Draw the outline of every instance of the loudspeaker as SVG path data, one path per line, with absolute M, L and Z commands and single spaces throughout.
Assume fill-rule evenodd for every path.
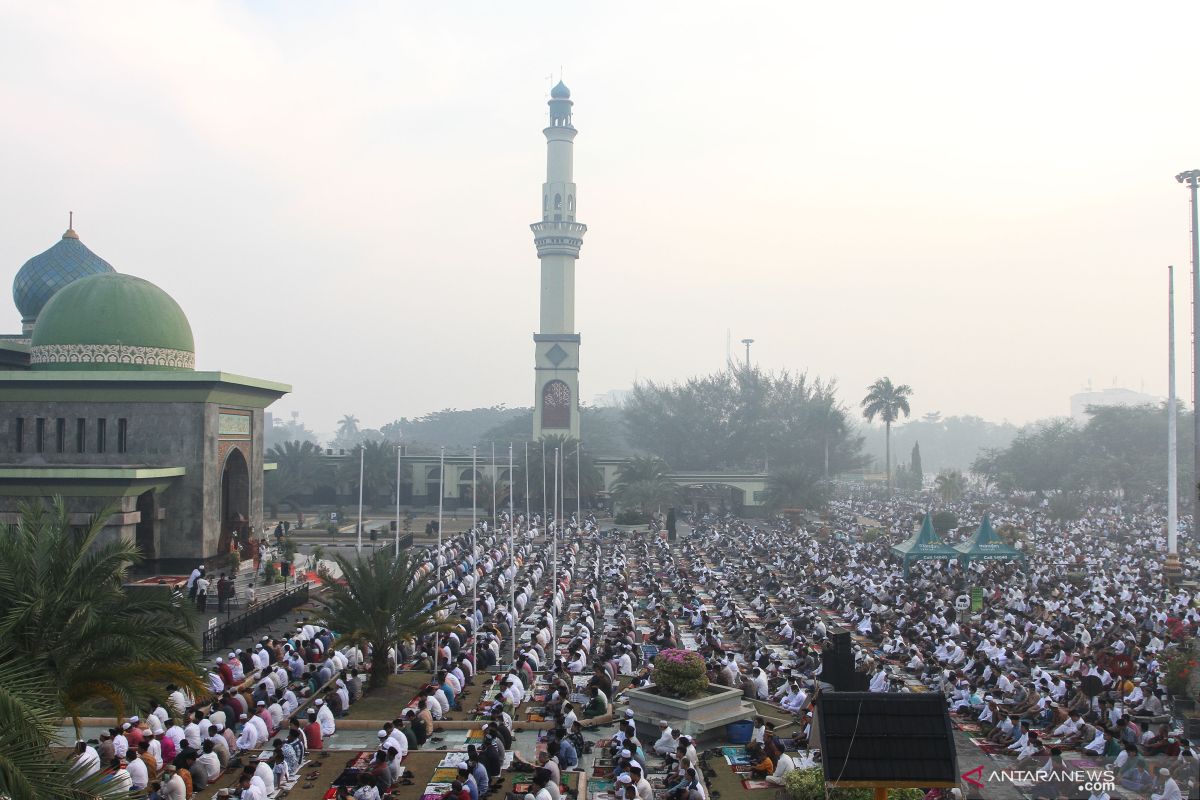
M 822 668 L 821 679 L 830 684 L 838 691 L 854 691 L 853 686 L 857 680 L 855 676 L 853 648 L 850 632 L 846 630 L 838 630 L 830 633 L 831 644 L 822 651 Z

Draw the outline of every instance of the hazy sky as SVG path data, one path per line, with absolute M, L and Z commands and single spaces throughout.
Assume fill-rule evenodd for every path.
M 1193 35 L 1200 25 L 1200 3 L 545 3 L 30 3 L 0 4 L 0 168 L 0 259 L 10 274 L 60 237 L 71 209 L 82 241 L 117 267 L 170 291 L 189 315 L 198 345 L 198 366 L 290 382 L 296 391 L 276 406 L 325 431 L 346 411 L 372 426 L 439 408 L 532 403 L 532 333 L 537 323 L 538 265 L 528 225 L 539 217 L 549 76 L 562 68 L 574 98 L 579 218 L 589 225 L 577 278 L 583 399 L 643 379 L 674 379 L 722 367 L 727 336 L 755 338 L 755 361 L 839 379 L 845 400 L 856 404 L 870 380 L 885 374 L 914 387 L 913 409 L 1019 421 L 1068 412 L 1068 396 L 1089 381 L 1166 394 L 1166 263 L 1179 265 L 1180 390 L 1190 400 L 1187 193 L 1172 176 L 1200 164 L 1200 79 Z M 0 302 L 3 330 L 18 330 L 16 309 Z

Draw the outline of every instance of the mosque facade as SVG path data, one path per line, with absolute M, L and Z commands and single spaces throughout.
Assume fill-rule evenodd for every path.
M 185 569 L 229 551 L 233 541 L 261 528 L 264 469 L 263 409 L 290 391 L 290 386 L 245 376 L 195 370 L 195 346 L 189 320 L 174 299 L 149 281 L 119 272 L 85 246 L 70 228 L 56 245 L 27 261 L 13 280 L 13 298 L 22 318 L 22 333 L 0 336 L 0 523 L 18 522 L 25 502 L 62 497 L 75 525 L 87 525 L 99 512 L 107 515 L 102 540 L 122 539 L 135 543 L 150 564 L 160 571 Z

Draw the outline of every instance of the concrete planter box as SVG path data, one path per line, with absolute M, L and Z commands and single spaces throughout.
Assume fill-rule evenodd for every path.
M 736 721 L 755 717 L 757 712 L 752 705 L 744 701 L 742 689 L 711 685 L 702 697 L 685 700 L 659 695 L 651 684 L 644 687 L 627 689 L 625 693 L 636 721 L 646 726 L 639 730 L 654 730 L 660 720 L 667 720 L 673 728 L 678 728 L 686 735 L 698 735 Z

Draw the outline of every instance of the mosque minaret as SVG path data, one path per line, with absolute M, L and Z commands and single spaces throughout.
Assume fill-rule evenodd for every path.
M 575 329 L 575 267 L 587 226 L 576 221 L 577 194 L 573 176 L 573 141 L 577 133 L 571 118 L 572 103 L 569 90 L 561 81 L 552 88 L 549 103 L 549 126 L 544 129 L 547 145 L 547 176 L 543 183 L 542 220 L 531 225 L 540 262 L 540 327 L 535 335 L 535 407 L 533 421 L 534 439 L 547 435 L 569 436 L 578 439 L 580 435 L 580 415 L 578 378 L 580 335 Z

